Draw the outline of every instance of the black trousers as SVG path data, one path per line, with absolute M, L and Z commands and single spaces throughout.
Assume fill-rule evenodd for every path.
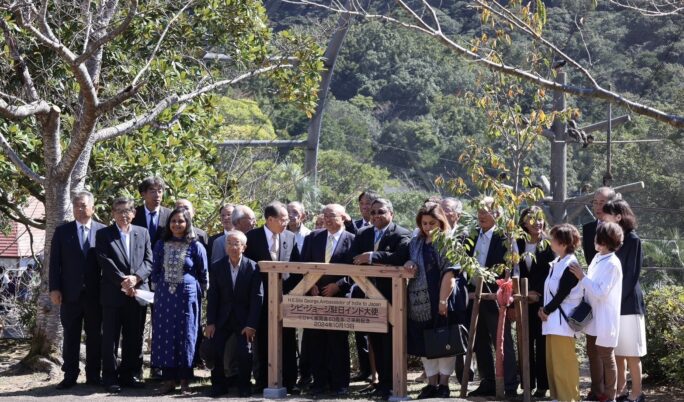
M 282 360 L 283 364 L 282 373 L 282 377 L 283 384 L 287 389 L 296 386 L 298 369 L 297 366 L 297 353 L 296 328 L 283 328 L 282 333 Z M 256 336 L 257 344 L 256 353 L 258 361 L 257 367 L 255 371 L 256 388 L 258 389 L 267 387 L 268 381 L 268 324 L 262 313 L 262 318 L 260 322 L 260 326 Z
M 373 333 L 369 335 L 371 345 L 372 345 L 375 356 L 376 367 L 378 372 L 378 388 L 384 391 L 388 391 L 392 389 L 393 383 L 393 364 L 392 341 L 392 328 L 388 325 L 388 333 Z
M 241 334 L 243 328 L 232 319 L 221 327 L 217 327 L 214 336 L 213 344 L 214 346 L 214 369 L 211 370 L 211 381 L 213 386 L 227 387 L 224 369 L 224 356 L 226 343 L 231 337 L 235 337 L 233 356 L 238 360 L 238 388 L 245 390 L 249 390 L 253 356 L 245 336 Z
M 362 376 L 367 376 L 371 375 L 371 370 L 369 350 L 370 338 L 370 334 L 363 332 L 356 332 L 354 333 L 359 369 L 359 374 Z M 365 298 L 364 292 L 356 285 L 351 292 L 351 298 Z
M 530 373 L 530 387 L 533 388 L 549 390 L 549 386 L 546 365 L 546 344 L 545 337 L 542 333 L 542 322 L 537 313 L 540 306 L 539 302 L 528 306 L 529 349 Z
M 350 334 L 346 331 L 304 329 L 303 342 L 308 342 L 309 359 L 313 376 L 313 381 L 312 388 L 322 390 L 329 386 L 331 390 L 335 390 L 348 387 L 350 380 L 350 356 L 348 336 Z
M 104 385 L 111 385 L 121 381 L 128 381 L 142 372 L 143 355 L 142 350 L 144 323 L 147 308 L 138 304 L 134 298 L 127 298 L 123 305 L 118 307 L 103 306 L 102 333 L 102 377 Z M 115 350 L 117 346 L 116 335 L 121 332 L 121 363 L 117 368 Z
M 475 349 L 479 375 L 481 379 L 481 386 L 495 387 L 495 363 L 493 351 L 495 346 L 498 318 L 498 309 L 494 301 L 482 301 L 480 305 L 480 311 L 476 331 Z M 516 390 L 519 384 L 517 373 L 516 355 L 514 349 L 510 323 L 507 319 L 504 330 L 504 381 L 506 390 Z
M 81 338 L 81 333 L 85 329 L 86 339 L 86 378 L 90 381 L 99 381 L 102 366 L 101 349 L 102 308 L 97 300 L 88 299 L 82 294 L 77 302 L 64 302 L 60 308 L 60 319 L 63 329 L 63 349 L 62 353 L 63 361 L 62 370 L 65 374 L 63 378 L 76 381 L 79 374 L 79 362 Z

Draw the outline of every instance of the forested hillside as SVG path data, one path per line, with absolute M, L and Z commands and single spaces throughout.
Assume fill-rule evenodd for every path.
M 463 176 L 463 170 L 457 161 L 467 139 L 497 144 L 497 140 L 487 134 L 487 115 L 474 103 L 497 77 L 460 58 L 441 44 L 425 35 L 387 23 L 356 19 L 349 31 L 338 59 L 325 114 L 321 139 L 321 149 L 351 154 L 369 170 L 385 168 L 394 182 L 389 186 L 431 193 L 449 191 L 434 186 L 436 176 Z M 684 22 L 681 16 L 648 17 L 601 2 L 594 6 L 590 1 L 545 1 L 547 19 L 544 34 L 570 56 L 581 62 L 601 83 L 632 99 L 644 102 L 668 112 L 681 114 L 684 109 Z M 613 185 L 645 181 L 645 191 L 625 195 L 641 218 L 642 237 L 669 237 L 673 230 L 684 231 L 684 159 L 682 155 L 682 131 L 631 113 L 632 121 L 613 130 Z M 574 143 L 568 149 L 568 196 L 576 195 L 600 186 L 606 169 L 606 144 L 597 143 L 584 148 Z M 317 36 L 321 45 L 325 46 L 338 17 L 327 11 L 279 2 L 265 2 L 276 29 L 290 28 L 307 31 Z M 482 33 L 483 27 L 479 16 L 469 2 L 456 1 L 440 8 L 448 14 L 439 16 L 443 32 L 466 43 Z M 261 102 L 272 116 L 279 137 L 299 137 L 306 133 L 306 116 L 280 106 Z M 607 119 L 607 102 L 594 99 L 568 97 L 568 105 L 579 109 L 578 123 L 582 126 Z M 549 142 L 543 138 L 526 160 L 537 178 L 542 175 L 549 176 Z M 529 45 L 513 37 L 510 45 L 501 49 L 509 59 L 523 59 L 531 53 Z M 392 13 L 393 2 L 371 2 L 378 13 Z M 322 182 L 338 168 L 333 158 L 331 165 L 323 163 Z M 533 101 L 531 95 L 519 99 L 523 114 Z M 568 67 L 568 81 L 579 80 L 579 73 Z M 605 141 L 605 132 L 596 132 L 596 142 Z M 614 117 L 628 112 L 614 106 Z M 529 84 L 520 84 L 528 93 L 535 89 Z M 575 223 L 590 219 L 586 212 Z M 655 142 L 620 142 L 647 139 Z

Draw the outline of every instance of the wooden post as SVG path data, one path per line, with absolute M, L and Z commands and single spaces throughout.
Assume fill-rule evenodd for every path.
M 521 313 L 519 316 L 519 335 L 522 339 L 522 364 L 521 364 L 523 388 L 523 402 L 530 402 L 531 398 L 530 379 L 530 370 L 529 357 L 530 353 L 529 346 L 529 332 L 528 315 L 529 311 L 528 288 L 528 279 L 523 277 L 520 281 L 520 289 L 521 297 L 520 301 Z
M 406 376 L 407 370 L 407 344 L 406 339 L 407 327 L 406 310 L 407 292 L 405 279 L 395 276 L 392 280 L 392 299 L 391 316 L 393 317 L 392 336 L 392 344 L 394 360 L 393 365 L 393 396 L 390 400 L 402 400 L 407 399 L 407 380 Z
M 277 272 L 268 272 L 268 321 L 269 325 L 268 342 L 268 387 L 264 389 L 263 397 L 272 399 L 279 398 L 285 398 L 287 390 L 282 383 L 282 325 L 280 308 L 282 301 L 282 287 L 281 274 Z
M 473 351 L 475 340 L 481 298 L 484 280 L 480 277 L 474 278 L 476 285 L 475 298 L 474 296 L 472 313 L 468 339 L 468 344 L 462 379 L 461 380 L 460 398 L 465 398 L 467 394 L 467 390 L 469 375 L 469 369 L 471 365 Z

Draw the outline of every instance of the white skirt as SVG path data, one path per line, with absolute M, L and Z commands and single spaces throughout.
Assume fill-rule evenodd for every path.
M 620 326 L 618 340 L 618 344 L 614 350 L 615 356 L 636 357 L 641 357 L 647 354 L 645 323 L 644 315 L 636 314 L 631 315 L 620 315 Z

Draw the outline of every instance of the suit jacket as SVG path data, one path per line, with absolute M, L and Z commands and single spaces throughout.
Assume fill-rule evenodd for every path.
M 643 294 L 639 281 L 643 260 L 643 256 L 641 240 L 634 230 L 625 233 L 623 245 L 616 251 L 616 255 L 620 260 L 623 274 L 622 287 L 621 315 L 645 314 L 645 306 Z
M 327 229 L 319 229 L 310 233 L 305 240 L 301 256 L 301 262 L 325 262 L 325 252 L 327 243 L 328 233 Z M 343 230 L 330 260 L 330 263 L 349 263 L 351 256 L 351 249 L 354 238 L 353 234 Z M 328 284 L 337 282 L 344 277 L 341 276 L 329 275 L 325 275 L 316 283 L 319 288 L 326 286 Z M 349 286 L 340 286 L 340 292 L 335 296 L 340 297 L 345 295 L 349 289 Z
M 265 231 L 263 226 L 251 230 L 246 234 L 247 240 L 247 247 L 244 254 L 250 259 L 258 263 L 260 261 L 273 261 L 269 249 Z M 279 255 L 277 261 L 299 261 L 300 255 L 294 235 L 291 231 L 285 230 L 280 234 Z M 290 274 L 287 279 L 283 279 L 283 293 L 286 294 L 295 287 L 302 277 L 300 274 Z M 268 273 L 262 273 L 262 280 L 264 287 L 264 296 L 268 298 Z
M 212 261 L 212 250 L 215 240 L 225 234 L 225 232 L 221 232 L 213 235 L 208 238 L 206 249 L 207 253 L 207 260 L 209 265 L 211 265 Z
M 399 249 L 409 245 L 411 238 L 411 232 L 408 230 L 391 222 L 385 229 L 379 243 L 377 251 L 373 253 L 371 264 L 393 264 L 394 260 L 392 257 Z M 375 238 L 375 228 L 372 226 L 367 226 L 359 230 L 352 243 L 350 255 L 352 257 L 362 253 L 374 250 Z M 371 278 L 371 280 L 382 294 L 390 301 L 392 297 L 392 283 L 391 278 Z
M 152 270 L 152 252 L 148 230 L 131 224 L 129 249 L 131 254 L 127 257 L 117 224 L 99 230 L 96 234 L 96 248 L 97 258 L 102 272 L 101 285 L 101 305 L 115 307 L 123 305 L 128 297 L 121 290 L 121 284 L 124 276 L 136 275 L 143 279 L 136 285 L 136 289 L 149 290 L 148 278 Z
M 210 284 L 207 297 L 207 325 L 215 325 L 219 328 L 228 323 L 232 314 L 240 328 L 249 327 L 258 329 L 259 321 L 263 300 L 261 277 L 256 263 L 243 255 L 234 287 L 230 270 L 230 262 L 227 256 L 212 264 L 209 273 Z
M 544 284 L 550 269 L 550 264 L 556 257 L 549 244 L 544 250 L 535 250 L 535 257 L 532 261 L 531 266 L 528 266 L 525 258 L 521 258 L 519 263 L 520 275 L 521 278 L 528 278 L 528 290 L 535 291 L 543 295 L 544 289 Z M 524 255 L 526 243 L 524 239 L 518 239 L 517 242 L 518 251 L 521 256 Z
M 95 249 L 97 231 L 106 226 L 93 220 L 91 224 L 89 236 L 90 247 L 84 254 L 78 235 L 78 227 L 76 221 L 68 222 L 57 227 L 54 233 L 51 246 L 50 257 L 49 290 L 60 290 L 64 302 L 74 302 L 78 301 L 82 291 L 88 300 L 99 303 L 101 273 L 97 261 Z
M 364 229 L 366 226 L 363 226 L 363 221 L 364 223 L 363 217 L 359 219 L 345 222 L 345 230 L 355 235 L 362 229 Z M 371 225 L 366 225 L 369 227 L 373 226 Z
M 163 233 L 166 229 L 167 221 L 171 212 L 171 209 L 161 206 L 160 205 L 159 213 L 159 217 L 157 229 L 155 235 L 150 238 L 152 248 L 160 238 Z M 147 218 L 145 209 L 144 205 L 139 205 L 141 206 L 136 207 L 136 213 L 134 218 L 131 223 L 134 225 L 143 227 L 147 229 Z
M 196 235 L 197 241 L 199 241 L 204 247 L 206 251 L 206 249 L 208 245 L 208 237 L 207 233 L 203 230 L 193 226 L 193 230 L 194 230 Z
M 485 268 L 490 268 L 498 264 L 505 264 L 505 254 L 507 250 L 505 241 L 505 238 L 498 233 L 494 232 L 491 239 L 485 263 Z M 467 250 L 468 255 L 473 256 L 476 249 L 478 237 L 480 229 L 478 228 L 475 238 L 471 237 L 472 243 L 472 247 Z M 489 287 L 490 292 L 495 292 L 499 289 L 496 283 L 485 283 L 485 290 Z M 497 278 L 503 278 L 503 273 Z
M 589 265 L 597 253 L 595 249 L 594 240 L 598 223 L 597 219 L 582 226 L 582 245 L 587 265 Z

